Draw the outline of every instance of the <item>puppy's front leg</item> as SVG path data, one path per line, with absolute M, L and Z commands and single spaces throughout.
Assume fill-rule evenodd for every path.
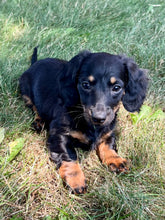
M 57 164 L 57 168 L 59 168 L 59 173 L 61 177 L 66 184 L 68 186 L 72 189 L 73 193 L 78 194 L 85 193 L 86 191 L 86 183 L 84 174 L 80 167 L 80 166 L 77 160 L 77 156 L 75 151 L 73 147 L 70 139 L 68 135 L 66 133 L 63 128 L 57 128 L 57 123 L 56 126 L 52 126 L 53 123 L 51 123 L 51 126 L 49 134 L 48 143 L 49 148 L 51 156 L 51 159 Z
M 77 161 L 73 161 L 67 162 L 68 161 L 63 161 L 61 167 L 60 165 L 59 172 L 61 177 L 69 187 L 71 187 L 72 190 L 74 194 L 78 194 L 85 193 L 87 188 L 84 174 L 80 167 L 79 163 Z
M 110 141 L 104 141 L 101 143 L 99 145 L 96 150 L 98 156 L 102 163 L 108 166 L 110 170 L 110 171 L 118 173 L 126 173 L 128 171 L 127 160 L 120 157 L 114 149 L 113 145 L 115 144 L 115 140 L 114 137 L 110 137 L 109 140 Z

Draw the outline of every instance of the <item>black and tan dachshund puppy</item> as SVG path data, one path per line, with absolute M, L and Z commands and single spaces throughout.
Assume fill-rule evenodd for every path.
M 86 149 L 96 150 L 97 155 L 104 165 L 109 166 L 110 170 L 118 173 L 128 171 L 127 160 L 122 158 L 117 154 L 115 141 L 114 130 L 118 109 L 121 101 L 126 109 L 130 112 L 139 111 L 142 104 L 145 99 L 148 81 L 144 70 L 140 69 L 132 59 L 122 56 L 116 55 L 112 55 L 108 53 L 92 53 L 89 51 L 84 51 L 73 57 L 70 61 L 66 61 L 58 59 L 48 58 L 37 61 L 37 48 L 35 48 L 32 58 L 32 65 L 20 78 L 20 87 L 22 96 L 27 106 L 31 108 L 36 113 L 34 124 L 35 128 L 40 131 L 45 123 L 49 132 L 48 142 L 51 158 L 56 164 L 61 177 L 72 190 L 75 194 L 84 193 L 86 190 L 86 183 L 84 174 L 77 160 L 75 148 L 80 147 Z

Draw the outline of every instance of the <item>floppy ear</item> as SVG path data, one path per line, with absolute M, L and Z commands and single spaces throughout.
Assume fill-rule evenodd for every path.
M 62 74 L 60 74 L 60 82 L 59 84 L 61 96 L 66 106 L 71 106 L 76 105 L 79 101 L 79 94 L 77 89 L 76 78 L 78 77 L 78 73 L 83 62 L 83 60 L 91 53 L 88 51 L 84 51 L 73 57 L 68 63 L 67 61 L 64 65 L 64 68 L 62 72 Z
M 73 81 L 77 80 L 76 79 L 76 77 L 78 73 L 84 59 L 91 54 L 91 52 L 87 50 L 81 52 L 80 53 L 71 59 L 68 63 L 68 73 L 72 78 Z
M 139 111 L 142 104 L 146 96 L 147 88 L 148 85 L 147 70 L 140 69 L 135 62 L 131 59 L 123 57 L 123 62 L 126 68 L 127 74 L 127 80 L 125 88 L 125 94 L 122 99 L 123 104 L 126 110 L 127 110 L 130 112 L 132 112 Z

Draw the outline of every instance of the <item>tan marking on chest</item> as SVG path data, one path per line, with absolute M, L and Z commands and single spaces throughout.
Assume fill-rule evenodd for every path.
M 108 132 L 101 137 L 101 139 L 100 143 L 103 142 L 104 142 L 111 136 L 112 132 L 113 131 L 110 131 Z
M 86 135 L 79 131 L 71 131 L 69 132 L 70 136 L 72 136 L 74 138 L 78 139 L 79 141 L 83 143 L 88 144 L 89 142 L 88 137 L 87 139 Z

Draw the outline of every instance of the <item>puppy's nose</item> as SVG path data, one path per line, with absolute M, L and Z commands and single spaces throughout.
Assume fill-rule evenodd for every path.
M 106 121 L 107 113 L 105 105 L 99 104 L 96 105 L 96 106 L 91 109 L 92 117 L 93 122 L 96 123 L 104 123 L 105 119 Z

